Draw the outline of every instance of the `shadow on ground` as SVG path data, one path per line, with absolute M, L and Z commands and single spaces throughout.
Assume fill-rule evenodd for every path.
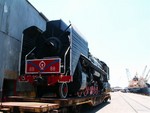
M 81 113 L 95 113 L 99 111 L 100 109 L 104 109 L 102 108 L 106 106 L 111 103 L 109 102 L 104 102 L 106 103 L 102 103 L 98 105 L 93 107 L 86 104 L 82 106 L 81 111 Z

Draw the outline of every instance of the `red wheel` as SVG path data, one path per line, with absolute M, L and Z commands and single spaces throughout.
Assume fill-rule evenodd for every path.
M 94 90 L 96 90 L 94 85 L 93 87 L 93 95 L 95 95 L 96 91 Z
M 89 94 L 89 88 L 87 86 L 86 88 L 83 92 L 83 95 L 86 96 Z
M 60 98 L 66 98 L 68 94 L 68 87 L 67 83 L 60 83 L 59 86 L 59 94 Z
M 95 89 L 95 93 L 97 96 L 98 92 L 98 86 L 96 86 Z
M 91 86 L 90 89 L 90 95 L 93 95 L 93 86 Z
M 98 93 L 98 85 L 97 81 L 94 85 L 94 89 L 96 89 L 94 91 L 96 96 Z
M 82 95 L 82 91 L 78 91 L 77 94 L 78 97 L 81 97 Z

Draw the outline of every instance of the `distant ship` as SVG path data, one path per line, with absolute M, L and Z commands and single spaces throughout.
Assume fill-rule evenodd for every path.
M 142 77 L 138 78 L 136 75 L 130 82 L 129 80 L 129 84 L 128 89 L 130 92 L 143 94 L 148 95 L 150 95 L 150 84 L 148 84 L 146 80 Z
M 148 78 L 148 75 L 150 71 L 150 69 L 145 77 L 144 78 L 144 74 L 145 70 L 140 78 L 139 76 L 138 78 L 138 74 L 136 72 L 136 74 L 130 81 L 129 79 L 129 83 L 128 88 L 129 92 L 142 94 L 146 95 L 150 95 L 150 84 L 148 82 L 149 77 L 150 79 L 150 75 Z M 145 69 L 146 71 L 146 68 Z

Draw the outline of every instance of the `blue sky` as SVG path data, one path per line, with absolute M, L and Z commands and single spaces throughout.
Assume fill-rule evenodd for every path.
M 132 78 L 137 72 L 140 77 L 146 65 L 147 65 L 147 69 L 145 73 L 146 75 L 150 67 L 150 49 L 149 51 L 150 45 L 150 0 L 43 0 L 29 0 L 38 11 L 43 13 L 49 20 L 62 19 L 68 24 L 70 20 L 85 37 L 89 44 L 89 48 L 92 54 L 101 60 L 107 63 L 110 68 L 110 80 L 111 86 L 120 86 L 124 87 L 128 85 L 128 82 L 126 72 L 126 68 L 128 68 Z M 150 84 L 150 79 L 149 82 Z

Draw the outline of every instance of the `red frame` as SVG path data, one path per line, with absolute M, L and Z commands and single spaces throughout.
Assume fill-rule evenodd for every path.
M 57 83 L 59 83 L 68 82 L 68 83 L 73 81 L 73 78 L 70 74 L 69 76 L 63 75 L 52 75 L 48 76 L 43 76 L 46 77 L 47 77 L 47 84 L 48 86 L 55 85 Z M 20 82 L 26 81 L 32 84 L 34 83 L 34 79 L 40 75 L 25 75 L 23 76 L 19 76 L 19 78 L 18 78 Z

